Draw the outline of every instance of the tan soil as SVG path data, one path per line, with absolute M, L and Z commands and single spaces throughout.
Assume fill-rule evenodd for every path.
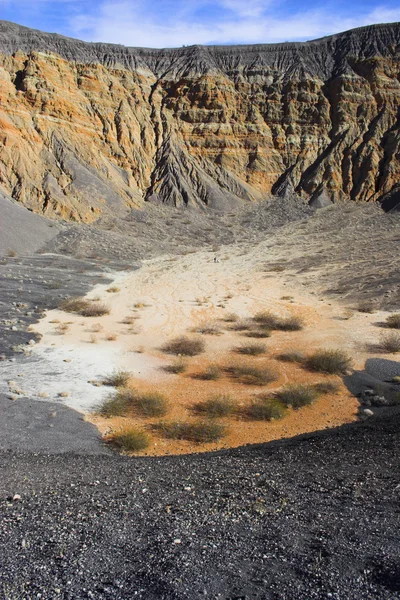
M 137 272 L 117 276 L 113 284 L 121 290 L 113 294 L 105 290 L 111 286 L 98 286 L 87 296 L 106 302 L 111 308 L 110 314 L 99 318 L 89 319 L 52 310 L 37 328 L 43 335 L 41 345 L 85 348 L 88 354 L 105 345 L 113 350 L 111 359 L 101 366 L 105 376 L 117 368 L 132 372 L 132 385 L 136 388 L 161 392 L 169 399 L 171 409 L 166 419 L 185 420 L 195 418 L 190 408 L 195 403 L 218 393 L 229 394 L 241 404 L 248 403 L 255 394 L 274 390 L 287 383 L 313 383 L 326 380 L 327 376 L 310 373 L 298 366 L 276 360 L 278 354 L 289 349 L 299 349 L 306 353 L 318 348 L 340 348 L 352 355 L 354 368 L 363 369 L 366 358 L 371 356 L 370 346 L 379 336 L 375 322 L 384 320 L 386 313 L 365 314 L 356 312 L 350 315 L 347 307 L 319 298 L 314 291 L 298 284 L 283 273 L 264 272 L 265 250 L 263 244 L 252 248 L 230 247 L 218 253 L 219 263 L 213 263 L 214 254 L 205 251 L 178 257 L 165 256 L 147 262 Z M 218 443 L 198 445 L 180 441 L 167 441 L 152 432 L 152 446 L 144 453 L 158 455 L 206 451 L 252 443 L 257 443 L 340 425 L 355 419 L 358 403 L 337 377 L 329 377 L 342 385 L 336 394 L 320 397 L 312 406 L 293 411 L 282 421 L 252 422 L 233 417 L 222 420 L 229 426 L 229 435 Z M 241 318 L 247 318 L 265 308 L 280 316 L 299 315 L 304 319 L 304 330 L 296 332 L 273 332 L 271 337 L 264 340 L 254 340 L 235 330 L 223 319 L 230 313 L 235 313 Z M 180 375 L 167 374 L 163 368 L 177 359 L 162 352 L 161 348 L 166 341 L 181 334 L 194 335 L 190 330 L 206 322 L 217 322 L 221 328 L 221 335 L 201 335 L 206 344 L 206 353 L 187 359 L 188 371 Z M 224 365 L 234 361 L 271 366 L 280 373 L 279 380 L 263 387 L 242 385 L 225 375 L 218 381 L 203 381 L 192 377 L 210 363 Z M 104 435 L 133 424 L 149 428 L 159 419 L 117 418 L 106 419 L 96 415 L 87 415 Z M 267 353 L 260 357 L 243 357 L 233 350 L 239 345 L 254 342 L 266 343 Z M 69 330 L 62 336 L 54 334 L 60 323 L 50 323 L 55 320 L 71 323 Z M 137 317 L 132 325 L 121 323 L 127 315 Z M 101 324 L 102 330 L 93 334 L 91 330 L 95 323 Z M 107 336 L 117 335 L 115 341 L 107 341 Z M 281 296 L 291 296 L 293 300 L 283 300 Z

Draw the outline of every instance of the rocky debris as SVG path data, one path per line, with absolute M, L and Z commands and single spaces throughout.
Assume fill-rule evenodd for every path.
M 0 65 L 2 118 L 7 122 L 0 149 L 1 184 L 7 193 L 33 211 L 50 217 L 89 223 L 143 206 L 144 201 L 227 211 L 245 202 L 264 199 L 284 182 L 291 180 L 285 195 L 299 194 L 305 201 L 316 194 L 315 204 L 341 200 L 383 201 L 389 211 L 396 207 L 400 172 L 398 125 L 400 25 L 395 23 L 362 28 L 310 42 L 266 45 L 193 47 L 164 50 L 131 48 L 115 45 L 87 43 L 29 29 L 2 21 L 0 25 Z
M 279 442 L 209 454 L 156 458 L 127 458 L 116 456 L 95 456 L 0 453 L 0 510 L 1 514 L 0 547 L 2 578 L 0 592 L 4 598 L 69 598 L 179 600 L 250 598 L 254 600 L 344 598 L 395 600 L 400 598 L 398 524 L 400 414 L 371 418 L 360 423 Z M 22 500 L 12 501 L 17 493 Z

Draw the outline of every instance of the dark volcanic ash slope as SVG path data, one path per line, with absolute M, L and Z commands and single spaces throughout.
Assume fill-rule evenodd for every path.
M 277 443 L 208 455 L 137 459 L 108 456 L 57 456 L 0 454 L 0 508 L 3 523 L 0 532 L 1 579 L 0 599 L 95 599 L 196 600 L 200 598 L 258 600 L 320 600 L 324 599 L 393 600 L 400 598 L 399 513 L 399 419 L 396 415 Z
M 32 30 L 10 23 L 0 21 L 0 184 L 8 194 L 36 212 L 89 222 L 105 214 L 123 214 L 127 207 L 140 206 L 144 200 L 159 200 L 176 205 L 225 208 L 246 200 L 260 199 L 289 181 L 304 198 L 315 197 L 324 192 L 332 199 L 381 200 L 396 198 L 400 175 L 398 110 L 400 99 L 400 24 L 390 24 L 366 27 L 311 42 L 247 46 L 198 46 L 165 50 L 144 49 L 99 43 L 93 44 Z

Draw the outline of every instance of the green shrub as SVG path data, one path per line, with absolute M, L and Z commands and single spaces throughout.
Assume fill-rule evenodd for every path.
M 400 333 L 396 331 L 397 332 L 392 332 L 381 336 L 380 343 L 380 347 L 384 352 L 389 353 L 396 353 L 400 352 Z
M 131 376 L 131 375 L 128 371 L 118 370 L 120 371 L 115 371 L 104 379 L 102 382 L 103 385 L 117 387 L 122 387 L 126 386 Z
M 317 351 L 306 359 L 305 364 L 308 369 L 312 371 L 330 374 L 345 374 L 351 366 L 352 362 L 351 358 L 344 352 L 339 350 L 321 350 Z
M 295 385 L 289 385 L 283 388 L 276 393 L 277 398 L 286 406 L 291 406 L 295 409 L 301 408 L 303 406 L 310 405 L 317 398 L 318 394 L 317 390 L 313 386 L 303 385 Z
M 264 420 L 269 421 L 273 419 L 282 419 L 287 413 L 287 407 L 281 402 L 278 399 L 264 396 L 259 396 L 246 408 L 245 412 L 248 418 L 255 420 Z
M 198 339 L 192 339 L 185 336 L 181 336 L 172 340 L 164 345 L 162 349 L 166 353 L 185 356 L 194 356 L 204 352 L 205 348 L 204 340 Z
M 259 343 L 255 343 L 253 344 L 245 345 L 235 348 L 235 351 L 241 354 L 255 356 L 263 354 L 266 352 L 266 346 L 263 344 Z
M 241 383 L 249 385 L 266 385 L 269 383 L 278 379 L 278 375 L 268 367 L 256 367 L 243 365 L 232 365 L 225 368 L 230 375 Z
M 118 393 L 109 396 L 104 400 L 99 409 L 99 414 L 107 418 L 117 416 L 125 416 L 130 408 L 131 404 L 129 397 L 125 394 Z
M 387 317 L 386 322 L 386 326 L 395 329 L 400 329 L 400 314 L 398 313 L 396 314 L 394 314 Z
M 227 430 L 224 425 L 210 421 L 199 421 L 197 422 L 163 422 L 156 426 L 157 430 L 165 437 L 169 439 L 175 439 L 186 440 L 198 443 L 207 443 L 217 441 L 226 435 Z
M 165 416 L 168 411 L 168 403 L 162 395 L 157 393 L 151 392 L 137 395 L 132 404 L 134 411 L 141 416 L 146 417 L 158 417 Z
M 303 363 L 305 359 L 304 353 L 300 352 L 302 351 L 292 350 L 294 351 L 288 351 L 281 354 L 277 356 L 278 359 L 284 362 L 301 363 Z
M 216 418 L 228 416 L 234 413 L 236 409 L 237 405 L 236 403 L 230 396 L 221 394 L 216 396 L 212 397 L 205 401 L 197 403 L 194 407 L 195 412 L 202 414 L 210 418 Z
M 119 388 L 116 393 L 105 400 L 101 406 L 99 412 L 102 415 L 107 417 L 116 416 L 125 416 L 131 412 L 139 416 L 146 417 L 155 417 L 164 416 L 168 411 L 168 404 L 162 395 L 150 392 L 141 394 L 136 390 L 128 388 Z
M 110 441 L 119 448 L 124 451 L 129 452 L 137 452 L 141 451 L 145 449 L 149 446 L 150 440 L 149 436 L 144 432 L 138 429 L 134 428 L 130 428 L 114 434 L 110 437 Z

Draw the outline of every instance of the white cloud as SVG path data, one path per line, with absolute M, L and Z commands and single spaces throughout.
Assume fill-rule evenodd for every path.
M 178 2 L 172 3 L 176 10 L 171 14 L 166 10 L 161 16 L 149 10 L 149 4 L 143 0 L 124 0 L 117 2 L 106 0 L 99 8 L 96 15 L 88 15 L 82 14 L 71 19 L 70 33 L 91 41 L 101 41 L 132 46 L 159 47 L 177 47 L 184 45 L 219 43 L 267 43 L 284 41 L 313 39 L 364 25 L 385 22 L 400 21 L 400 8 L 393 9 L 382 6 L 356 17 L 342 17 L 326 10 L 312 10 L 281 17 L 271 5 L 265 12 L 266 3 L 258 0 L 250 0 L 246 3 L 239 0 L 219 0 L 219 6 L 227 9 L 226 17 L 219 20 L 199 20 L 196 11 L 200 5 L 206 6 L 209 2 L 188 0 L 182 4 Z

